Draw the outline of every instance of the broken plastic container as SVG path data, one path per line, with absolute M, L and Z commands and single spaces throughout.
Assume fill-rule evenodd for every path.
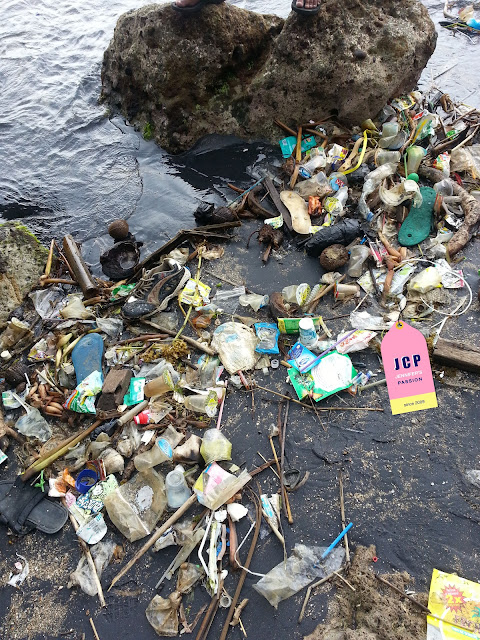
M 173 456 L 173 450 L 179 442 L 183 439 L 183 435 L 177 432 L 172 425 L 170 425 L 156 441 L 153 447 L 149 450 L 143 453 L 138 454 L 134 459 L 135 468 L 139 471 L 143 471 L 162 463 L 167 460 L 171 460 Z

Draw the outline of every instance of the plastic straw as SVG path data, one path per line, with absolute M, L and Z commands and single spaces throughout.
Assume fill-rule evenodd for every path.
M 349 523 L 345 528 L 330 545 L 321 556 L 322 559 L 325 559 L 329 554 L 338 544 L 353 526 L 353 523 Z

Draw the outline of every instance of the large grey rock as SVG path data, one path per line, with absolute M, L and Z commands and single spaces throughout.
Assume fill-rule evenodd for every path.
M 26 295 L 38 281 L 44 270 L 48 255 L 48 251 L 26 227 L 11 223 L 0 225 L 0 329 L 4 328 L 7 318 L 11 311 L 20 305 Z
M 436 32 L 426 10 L 418 0 L 325 0 L 319 13 L 306 19 L 292 12 L 286 21 L 274 16 L 256 14 L 228 4 L 206 6 L 199 14 L 187 17 L 180 15 L 168 5 L 151 5 L 127 13 L 119 18 L 112 41 L 105 53 L 102 72 L 103 97 L 148 133 L 152 133 L 159 144 L 170 152 L 185 150 L 206 133 L 232 134 L 246 138 L 264 138 L 275 142 L 281 136 L 272 119 L 278 118 L 291 126 L 333 115 L 348 124 L 357 124 L 366 118 L 375 116 L 388 99 L 412 90 L 435 47 Z

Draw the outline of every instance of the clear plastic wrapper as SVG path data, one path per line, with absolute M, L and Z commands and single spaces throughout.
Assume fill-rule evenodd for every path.
M 36 438 L 45 443 L 51 436 L 52 432 L 50 425 L 43 417 L 38 409 L 34 408 L 28 408 L 27 413 L 18 419 L 15 425 L 17 431 L 27 437 Z
M 255 348 L 257 344 L 257 338 L 253 330 L 243 324 L 231 322 L 227 322 L 219 326 L 213 334 L 212 347 L 217 350 L 221 361 L 228 373 L 233 374 L 241 370 L 247 370 L 254 368 L 256 357 L 255 352 Z
M 220 430 L 214 428 L 206 431 L 203 437 L 200 452 L 207 465 L 214 461 L 231 460 L 232 444 Z

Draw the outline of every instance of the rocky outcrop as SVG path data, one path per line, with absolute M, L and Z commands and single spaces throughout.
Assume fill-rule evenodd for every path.
M 0 226 L 0 330 L 4 327 L 9 314 L 20 305 L 24 298 L 43 273 L 48 255 L 48 251 L 27 228 L 17 224 L 7 223 Z
M 127 13 L 119 18 L 112 41 L 105 53 L 102 71 L 103 97 L 168 151 L 175 152 L 187 149 L 200 137 L 209 133 L 232 134 L 245 138 L 279 139 L 279 131 L 272 123 L 277 118 L 292 126 L 332 115 L 349 124 L 357 124 L 368 117 L 375 116 L 388 99 L 412 90 L 435 47 L 436 35 L 434 26 L 422 4 L 417 0 L 325 0 L 319 13 L 306 19 L 292 12 L 286 21 L 274 16 L 256 14 L 228 4 L 206 6 L 200 13 L 186 17 L 175 12 L 170 5 L 150 5 Z

